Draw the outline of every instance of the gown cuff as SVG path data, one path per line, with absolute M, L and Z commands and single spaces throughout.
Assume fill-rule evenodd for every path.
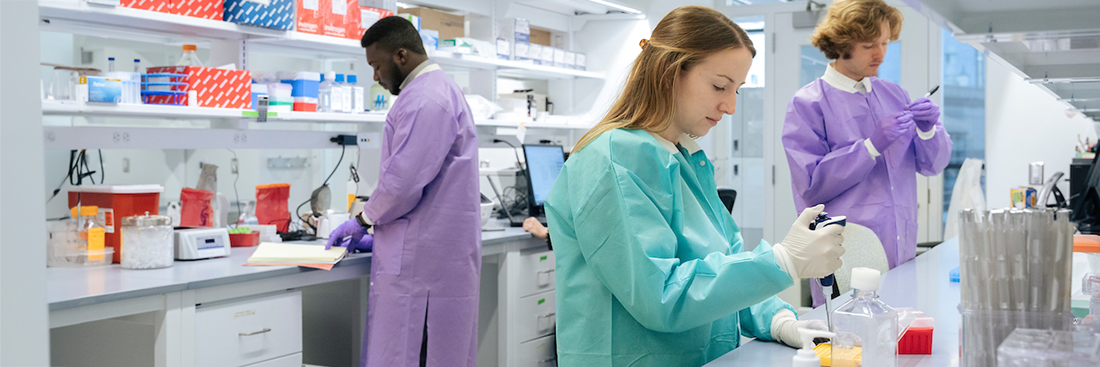
M 373 235 L 374 230 L 373 232 L 374 222 L 366 215 L 366 211 L 364 211 L 360 213 L 358 217 L 362 219 L 362 221 L 369 225 L 368 232 L 369 234 Z
M 935 126 L 933 126 L 933 127 L 930 131 L 926 132 L 919 130 L 921 129 L 917 129 L 916 128 L 918 137 L 922 140 L 927 140 L 931 139 L 935 136 L 936 130 Z
M 797 322 L 797 316 L 789 309 L 784 308 L 775 313 L 772 319 L 770 327 L 770 333 L 773 340 L 792 346 L 795 340 L 787 340 L 793 337 L 797 339 L 799 335 L 784 335 L 784 329 L 787 324 Z
M 790 276 L 792 280 L 797 282 L 799 278 L 795 272 L 794 266 L 783 244 L 781 243 L 773 245 L 772 250 L 777 263 L 780 268 Z
M 870 139 L 864 139 L 864 144 L 872 159 L 875 159 L 881 155 L 881 153 L 876 149 L 875 148 L 871 142 Z

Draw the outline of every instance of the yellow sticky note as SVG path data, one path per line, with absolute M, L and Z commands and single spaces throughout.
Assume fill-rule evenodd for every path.
M 88 255 L 88 261 L 97 261 L 105 259 L 102 253 L 104 249 L 105 239 L 105 228 L 93 228 L 88 230 L 88 252 L 99 252 L 99 255 Z

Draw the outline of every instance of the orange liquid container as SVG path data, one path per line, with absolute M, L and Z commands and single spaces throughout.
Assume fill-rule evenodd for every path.
M 143 215 L 147 213 L 153 215 L 159 214 L 160 195 L 163 190 L 163 186 L 157 185 L 92 185 L 72 187 L 68 194 L 68 207 L 74 207 L 78 204 L 86 206 L 98 206 L 97 222 L 105 228 L 105 246 L 114 248 L 113 263 L 120 263 L 122 251 L 121 246 L 121 218 L 137 215 Z

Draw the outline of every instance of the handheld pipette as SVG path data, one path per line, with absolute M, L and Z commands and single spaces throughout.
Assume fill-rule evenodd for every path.
M 824 278 L 818 279 L 818 283 L 821 287 L 825 302 L 827 318 L 827 322 L 829 327 L 829 331 L 833 331 L 833 324 L 831 320 L 831 315 L 832 311 L 831 302 L 832 297 L 831 290 L 835 280 L 835 276 L 831 274 Z M 822 212 L 815 219 L 813 223 L 811 223 L 809 228 L 812 230 L 834 224 L 845 226 L 846 224 L 846 216 L 840 216 L 833 218 L 828 217 L 826 213 Z M 830 290 L 830 292 L 826 292 L 826 288 Z

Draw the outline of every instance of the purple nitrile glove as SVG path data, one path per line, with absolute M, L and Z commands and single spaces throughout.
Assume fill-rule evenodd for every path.
M 923 132 L 928 132 L 935 128 L 940 116 L 940 108 L 934 102 L 927 98 L 920 98 L 909 105 L 909 109 L 913 116 L 913 119 L 918 129 Z
M 351 238 L 348 238 L 340 241 L 337 245 L 339 247 L 346 247 L 348 253 L 361 252 L 368 252 L 372 251 L 373 245 L 373 235 L 366 234 L 357 242 L 353 242 Z
M 882 120 L 878 127 L 870 138 L 871 143 L 881 154 L 900 137 L 914 127 L 913 116 L 909 111 L 903 111 L 888 116 Z
M 339 243 L 345 238 L 350 236 L 351 242 L 358 243 L 366 235 L 368 235 L 368 230 L 359 223 L 357 219 L 353 218 L 343 223 L 330 233 L 326 246 L 326 250 Z

